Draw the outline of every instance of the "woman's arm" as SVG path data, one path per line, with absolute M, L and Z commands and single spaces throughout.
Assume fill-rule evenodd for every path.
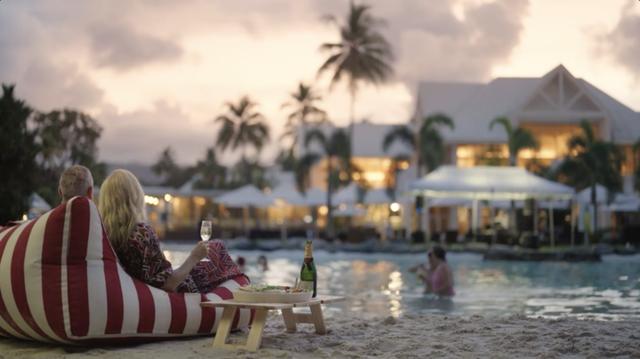
M 176 289 L 185 279 L 198 262 L 207 255 L 207 242 L 201 240 L 193 249 L 188 257 L 182 265 L 173 271 L 173 272 L 167 279 L 162 289 L 169 291 L 175 291 Z

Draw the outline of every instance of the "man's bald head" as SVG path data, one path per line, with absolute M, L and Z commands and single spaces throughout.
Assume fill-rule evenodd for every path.
M 91 173 L 88 168 L 80 165 L 74 165 L 65 170 L 60 177 L 59 186 L 58 190 L 63 202 L 68 200 L 76 196 L 84 196 L 92 198 L 93 192 L 93 179 Z

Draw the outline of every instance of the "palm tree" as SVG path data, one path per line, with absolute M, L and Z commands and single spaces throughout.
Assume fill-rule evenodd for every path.
M 494 126 L 498 125 L 502 126 L 507 136 L 508 160 L 509 166 L 516 166 L 519 152 L 525 149 L 537 149 L 539 145 L 533 134 L 528 130 L 518 126 L 518 127 L 514 129 L 510 120 L 505 117 L 498 117 L 491 121 L 489 125 L 489 130 L 492 130 Z M 510 200 L 509 227 L 514 228 L 516 221 L 516 215 L 515 200 Z
M 507 142 L 509 158 L 509 166 L 516 166 L 518 154 L 521 150 L 529 148 L 530 149 L 537 149 L 539 145 L 533 134 L 528 130 L 521 127 L 514 129 L 509 119 L 505 117 L 499 117 L 490 122 L 489 130 L 492 130 L 495 125 L 501 125 L 507 134 Z
M 307 148 L 314 142 L 320 146 L 321 154 L 311 152 L 306 154 L 299 160 L 296 172 L 296 181 L 299 187 L 304 187 L 308 182 L 309 171 L 314 164 L 324 156 L 327 160 L 327 194 L 326 205 L 328 210 L 327 215 L 327 232 L 330 237 L 333 237 L 332 204 L 332 195 L 334 188 L 339 180 L 339 172 L 349 167 L 350 161 L 350 148 L 348 135 L 342 130 L 336 130 L 328 137 L 321 131 L 317 129 L 312 129 L 306 134 L 304 143 Z M 333 167 L 337 165 L 336 171 Z
M 200 177 L 196 183 L 196 187 L 204 189 L 211 188 L 224 188 L 225 184 L 227 171 L 226 167 L 218 162 L 214 148 L 207 148 L 205 155 L 205 158 L 197 162 L 195 169 Z
M 391 76 L 393 72 L 390 62 L 394 59 L 391 46 L 385 38 L 378 30 L 385 22 L 371 15 L 369 5 L 357 5 L 352 1 L 347 15 L 342 24 L 332 15 L 323 16 L 325 20 L 335 25 L 340 34 L 340 41 L 323 43 L 319 49 L 330 54 L 318 70 L 318 76 L 328 71 L 332 73 L 331 78 L 331 88 L 345 77 L 350 95 L 350 124 L 349 135 L 352 143 L 356 94 L 361 83 L 370 83 L 376 85 L 386 82 Z
M 256 156 L 268 141 L 270 132 L 263 115 L 254 109 L 258 105 L 247 96 L 243 96 L 236 105 L 228 101 L 225 105 L 227 108 L 227 112 L 215 118 L 215 122 L 221 123 L 222 127 L 218 133 L 215 146 L 224 152 L 228 149 L 235 150 L 240 147 L 242 152 L 242 159 L 246 159 L 246 150 L 250 145 L 256 150 Z
M 410 147 L 413 153 L 415 165 L 417 169 L 416 173 L 418 178 L 422 175 L 422 168 L 426 168 L 426 174 L 438 167 L 442 162 L 445 152 L 444 141 L 439 131 L 441 127 L 455 128 L 454 121 L 446 115 L 442 114 L 435 114 L 424 118 L 420 126 L 416 131 L 409 126 L 405 125 L 396 126 L 384 136 L 382 147 L 386 153 L 395 141 L 399 141 Z
M 328 122 L 325 111 L 319 108 L 316 103 L 322 99 L 321 96 L 317 95 L 311 86 L 300 82 L 296 92 L 290 93 L 290 100 L 284 103 L 281 108 L 292 108 L 292 112 L 288 115 L 285 127 L 285 132 L 280 139 L 292 138 L 291 148 L 294 148 L 298 141 L 299 127 L 302 126 L 302 135 L 304 139 L 306 130 L 306 126 L 310 124 L 320 124 Z
M 558 168 L 559 174 L 571 185 L 579 189 L 591 188 L 591 204 L 594 209 L 594 230 L 597 230 L 598 218 L 596 187 L 599 183 L 609 191 L 613 192 L 621 190 L 622 184 L 621 168 L 625 156 L 615 144 L 597 139 L 591 124 L 584 119 L 580 124 L 583 133 L 571 137 L 567 143 L 569 154 Z

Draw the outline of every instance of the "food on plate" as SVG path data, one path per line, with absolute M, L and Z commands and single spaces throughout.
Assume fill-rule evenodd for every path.
M 263 284 L 257 285 L 250 285 L 238 288 L 239 290 L 247 292 L 258 293 L 277 293 L 281 294 L 292 293 L 297 293 L 306 292 L 306 290 L 299 288 L 294 288 L 287 286 L 279 286 Z

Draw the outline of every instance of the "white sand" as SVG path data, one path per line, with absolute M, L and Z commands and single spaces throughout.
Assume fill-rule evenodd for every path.
M 602 358 L 607 357 L 640 358 L 640 321 L 609 322 L 568 319 L 555 320 L 531 319 L 520 316 L 513 316 L 505 318 L 461 317 L 448 317 L 441 315 L 404 316 L 399 319 L 385 318 L 370 320 L 342 317 L 327 319 L 329 333 L 324 336 L 314 334 L 311 327 L 302 324 L 296 334 L 286 334 L 280 316 L 274 315 L 269 318 L 263 339 L 262 348 L 256 354 L 244 351 L 231 352 L 211 349 L 212 338 L 199 338 L 147 344 L 129 347 L 77 348 L 70 349 L 5 339 L 0 339 L 0 358 L 68 358 L 88 357 L 121 359 L 128 358 L 180 359 L 195 358 L 350 358 L 373 357 L 404 358 L 449 357 L 472 358 L 480 357 L 503 358 L 531 357 L 536 358 Z

